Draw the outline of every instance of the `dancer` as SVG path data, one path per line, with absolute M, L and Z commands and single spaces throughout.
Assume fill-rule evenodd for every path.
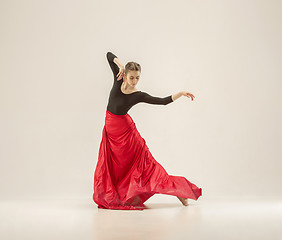
M 194 99 L 194 95 L 188 92 L 184 91 L 162 98 L 153 96 L 136 88 L 141 72 L 141 66 L 135 62 L 128 62 L 124 67 L 117 56 L 111 52 L 107 52 L 106 56 L 114 77 L 113 85 L 109 95 L 108 103 L 105 118 L 105 123 L 102 134 L 102 139 L 99 147 L 98 160 L 94 174 L 94 187 L 93 200 L 100 208 L 126 210 L 142 210 L 147 208 L 143 203 L 155 194 L 164 194 L 176 196 L 181 201 L 184 206 L 188 206 L 188 198 L 196 200 L 202 195 L 202 190 L 182 176 L 175 176 L 169 175 L 163 167 L 155 160 L 148 147 L 145 140 L 140 134 L 132 118 L 127 112 L 130 108 L 140 102 L 143 102 L 151 104 L 166 105 L 183 96 Z

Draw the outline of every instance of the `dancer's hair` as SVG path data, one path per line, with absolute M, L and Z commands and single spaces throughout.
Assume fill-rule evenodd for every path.
M 141 74 L 141 68 L 140 64 L 130 61 L 132 62 L 128 62 L 125 66 L 125 71 L 124 71 L 127 76 L 127 74 L 130 70 L 131 71 L 140 71 Z

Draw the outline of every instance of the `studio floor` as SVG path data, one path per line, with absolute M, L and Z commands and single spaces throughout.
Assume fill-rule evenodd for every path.
M 144 204 L 149 208 L 141 211 L 98 209 L 96 204 L 90 198 L 64 199 L 0 200 L 0 239 L 10 240 L 19 239 L 37 240 L 52 239 L 73 239 L 88 240 L 102 239 L 113 240 L 117 239 L 126 240 L 184 240 L 191 239 L 228 240 L 235 239 L 246 240 L 255 239 L 282 240 L 282 198 L 267 197 L 231 198 L 200 198 L 196 201 L 189 199 L 189 206 L 183 206 L 175 196 L 155 194 Z

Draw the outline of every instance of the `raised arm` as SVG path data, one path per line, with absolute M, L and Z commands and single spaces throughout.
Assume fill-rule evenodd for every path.
M 172 99 L 172 95 L 170 95 L 166 97 L 160 98 L 162 97 L 156 97 L 152 96 L 149 94 L 145 92 L 142 92 L 140 99 L 140 102 L 145 102 L 145 103 L 161 105 L 166 105 L 172 102 L 173 101 Z
M 119 69 L 117 65 L 116 63 L 115 65 L 114 59 L 118 57 L 117 56 L 111 52 L 107 52 L 106 56 L 109 64 L 113 73 L 115 80 L 116 78 L 117 73 L 118 75 Z
M 114 60 L 115 58 L 118 59 L 118 57 L 114 54 L 111 52 L 107 52 L 106 56 L 109 64 L 113 73 L 115 81 L 116 79 L 117 81 L 117 75 L 119 72 L 119 68 L 117 64 L 116 64 Z

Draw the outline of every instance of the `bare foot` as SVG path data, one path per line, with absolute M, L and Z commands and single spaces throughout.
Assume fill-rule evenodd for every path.
M 188 206 L 188 198 L 178 197 L 177 195 L 177 198 L 181 201 L 184 206 Z
M 131 204 L 132 205 L 137 205 L 141 203 L 142 203 L 142 201 L 139 195 L 137 195 L 137 197 L 136 195 L 134 199 Z

